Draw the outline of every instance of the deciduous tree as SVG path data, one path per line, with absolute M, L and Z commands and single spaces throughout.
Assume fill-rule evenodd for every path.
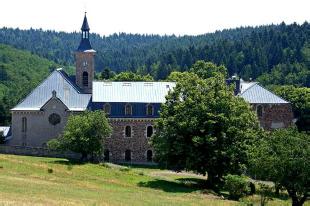
M 103 150 L 103 144 L 105 138 L 111 135 L 112 130 L 109 124 L 104 112 L 100 111 L 95 111 L 93 112 L 87 111 L 83 113 L 78 115 L 71 115 L 68 120 L 66 127 L 65 127 L 63 135 L 54 140 L 49 141 L 48 146 L 51 149 L 76 152 L 81 154 L 84 160 L 89 155 L 93 156 L 100 155 Z
M 204 175 L 208 174 L 209 183 L 214 184 L 221 180 L 223 175 L 230 173 L 241 173 L 247 160 L 246 152 L 251 143 L 255 138 L 260 130 L 258 124 L 256 116 L 252 111 L 249 104 L 245 102 L 242 98 L 234 96 L 233 91 L 227 86 L 223 75 L 217 74 L 210 78 L 202 79 L 193 73 L 183 73 L 183 77 L 180 73 L 175 73 L 176 78 L 179 79 L 176 86 L 173 91 L 168 94 L 166 103 L 162 105 L 160 117 L 157 121 L 157 125 L 156 134 L 152 140 L 152 144 L 155 149 L 157 158 L 159 162 L 177 170 L 185 169 L 194 171 Z
M 250 170 L 252 175 L 262 180 L 272 181 L 276 184 L 285 188 L 292 199 L 292 206 L 301 206 L 309 198 L 310 188 L 310 137 L 305 133 L 300 133 L 296 128 L 291 128 L 287 129 L 281 129 L 270 133 L 263 138 L 258 140 L 256 145 L 251 152 Z

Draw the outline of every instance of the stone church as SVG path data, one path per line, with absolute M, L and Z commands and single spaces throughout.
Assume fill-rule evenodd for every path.
M 85 14 L 81 30 L 81 41 L 75 53 L 76 69 L 76 75 L 73 77 L 67 75 L 62 69 L 58 69 L 53 72 L 44 80 L 23 100 L 11 110 L 12 116 L 11 136 L 7 139 L 6 144 L 10 146 L 16 146 L 28 148 L 44 148 L 50 139 L 55 138 L 61 134 L 70 115 L 79 113 L 86 110 L 104 110 L 108 115 L 110 123 L 113 128 L 113 133 L 110 138 L 106 138 L 104 156 L 105 160 L 114 161 L 151 162 L 154 154 L 152 148 L 148 143 L 148 139 L 156 132 L 154 128 L 154 120 L 159 117 L 159 112 L 161 104 L 165 102 L 165 97 L 175 86 L 175 82 L 126 82 L 94 81 L 94 57 L 96 52 L 92 47 L 90 41 L 90 30 L 86 16 Z M 241 80 L 227 80 L 227 83 L 232 83 L 236 84 L 236 95 L 239 95 L 252 105 L 253 109 L 256 111 L 262 127 L 268 129 L 287 127 L 292 123 L 293 115 L 290 103 L 269 91 L 256 82 L 245 82 Z

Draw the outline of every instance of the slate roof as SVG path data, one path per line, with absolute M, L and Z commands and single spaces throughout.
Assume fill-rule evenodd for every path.
M 85 14 L 83 22 L 81 29 L 83 31 L 89 31 L 90 29 L 87 19 L 86 15 L 86 11 Z
M 8 140 L 10 138 L 11 134 L 11 127 L 4 126 L 0 126 L 0 132 L 3 132 L 3 134 L 5 138 L 5 140 Z
M 11 111 L 35 110 L 40 110 L 47 101 L 51 99 L 52 95 L 52 91 L 55 90 L 56 92 L 56 97 L 60 99 L 68 108 L 71 111 L 84 111 L 88 107 L 91 98 L 91 94 L 85 94 L 81 93 L 75 83 L 71 81 L 68 75 L 61 69 L 58 69 L 53 72 L 38 86 L 23 100 L 16 106 Z
M 95 52 L 97 51 L 93 50 L 90 42 L 89 39 L 81 39 L 81 41 L 77 50 L 77 51 L 88 52 Z
M 286 101 L 280 97 L 268 90 L 263 87 L 257 82 L 247 82 L 241 81 L 240 84 L 240 94 L 238 94 L 248 102 L 252 104 L 287 104 L 290 103 Z
M 111 82 L 93 81 L 93 93 L 92 102 L 120 102 L 151 103 L 165 103 L 165 97 L 171 89 L 175 87 L 175 82 Z

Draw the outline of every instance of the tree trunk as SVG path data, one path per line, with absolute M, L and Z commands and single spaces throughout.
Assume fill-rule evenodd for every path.
M 307 199 L 308 195 L 307 197 L 307 194 L 303 194 L 305 195 L 300 199 L 298 198 L 295 191 L 290 191 L 288 190 L 289 195 L 292 199 L 292 206 L 302 206 Z

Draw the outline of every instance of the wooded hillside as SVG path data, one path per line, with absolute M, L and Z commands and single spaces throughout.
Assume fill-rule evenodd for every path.
M 116 72 L 128 70 L 137 72 L 143 74 L 149 73 L 156 79 L 165 79 L 170 72 L 175 70 L 180 71 L 187 71 L 195 61 L 200 60 L 212 61 L 217 64 L 224 64 L 228 69 L 229 75 L 237 74 L 246 79 L 250 78 L 255 79 L 257 78 L 265 84 L 293 84 L 301 86 L 309 86 L 310 78 L 310 24 L 306 22 L 301 25 L 295 24 L 287 25 L 285 24 L 255 27 L 250 27 L 225 30 L 208 34 L 196 36 L 184 36 L 180 37 L 174 36 L 143 35 L 122 33 L 104 37 L 92 33 L 91 40 L 94 49 L 97 50 L 96 63 L 96 69 L 98 73 L 105 68 L 109 68 Z M 63 65 L 74 65 L 74 59 L 73 54 L 79 43 L 80 37 L 80 33 L 69 33 L 50 31 L 34 30 L 36 29 L 25 30 L 2 28 L 0 31 L 0 43 L 8 44 L 18 48 L 29 50 L 33 53 L 51 60 Z

